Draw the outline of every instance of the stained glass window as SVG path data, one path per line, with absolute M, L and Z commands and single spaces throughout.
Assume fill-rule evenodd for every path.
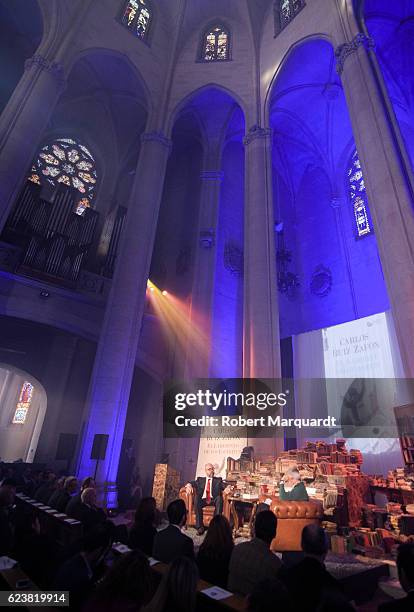
M 142 39 L 145 39 L 148 33 L 152 15 L 151 7 L 149 0 L 129 0 L 126 4 L 122 15 L 121 22 L 137 36 Z
M 76 189 L 82 195 L 77 204 L 76 213 L 81 215 L 86 208 L 91 206 L 94 198 L 97 179 L 97 175 L 94 158 L 88 148 L 82 144 L 70 138 L 60 138 L 42 147 L 32 166 L 28 179 L 33 182 L 39 184 L 47 180 L 53 187 L 60 183 Z
M 290 22 L 299 12 L 305 5 L 305 0 L 276 0 L 274 5 L 275 17 L 275 28 L 276 34 L 289 24 Z
M 202 60 L 207 61 L 215 61 L 228 60 L 230 57 L 229 49 L 230 37 L 229 32 L 222 25 L 216 25 L 205 33 L 203 38 L 202 53 Z
M 351 159 L 351 160 L 347 175 L 348 176 L 349 192 L 351 201 L 353 208 L 353 213 L 355 220 L 355 225 L 358 238 L 368 235 L 372 232 L 372 222 L 371 222 L 364 180 L 360 162 L 356 149 Z
M 17 424 L 23 424 L 25 423 L 32 399 L 34 387 L 29 381 L 25 381 L 22 386 L 19 397 L 16 407 L 12 423 Z

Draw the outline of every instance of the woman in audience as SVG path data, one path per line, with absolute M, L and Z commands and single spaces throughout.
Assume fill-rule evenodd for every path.
M 223 515 L 216 515 L 211 521 L 205 538 L 199 549 L 197 561 L 200 577 L 205 580 L 223 588 L 227 588 L 228 575 L 230 559 L 234 546 L 231 528 L 229 522 Z
M 154 526 L 156 511 L 156 503 L 154 497 L 145 497 L 139 503 L 135 515 L 135 519 L 129 535 L 129 546 L 133 549 L 139 549 L 149 556 L 151 556 L 153 547 L 154 538 L 157 532 Z
M 140 551 L 136 550 L 123 555 L 112 567 L 106 576 L 97 586 L 96 591 L 84 608 L 84 612 L 134 612 L 139 610 L 150 601 L 154 591 L 154 581 L 147 557 Z
M 198 572 L 196 564 L 192 560 L 187 557 L 179 557 L 170 564 L 168 571 L 164 576 L 150 604 L 145 608 L 145 612 L 194 612 L 196 608 L 196 603 L 198 576 Z

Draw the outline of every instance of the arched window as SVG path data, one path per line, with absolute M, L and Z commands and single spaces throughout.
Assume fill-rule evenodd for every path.
M 143 40 L 147 38 L 152 15 L 150 0 L 127 0 L 121 19 L 121 22 L 137 36 Z
M 364 180 L 360 162 L 356 149 L 350 161 L 347 174 L 350 198 L 353 208 L 353 213 L 355 220 L 355 227 L 357 235 L 360 238 L 372 233 L 372 224 L 370 216 Z
M 218 24 L 212 27 L 209 27 L 207 31 L 203 35 L 201 59 L 204 61 L 215 61 L 230 60 L 230 35 L 228 30 L 221 25 Z
M 292 20 L 300 11 L 305 5 L 305 0 L 276 0 L 274 5 L 275 23 L 275 34 L 277 34 L 289 24 Z
M 59 138 L 42 147 L 32 166 L 29 180 L 38 184 L 46 180 L 53 186 L 61 183 L 80 191 L 81 197 L 77 205 L 76 213 L 82 214 L 84 209 L 91 206 L 94 198 L 97 176 L 95 161 L 90 151 L 84 145 L 69 138 Z
M 14 424 L 24 424 L 26 420 L 28 411 L 31 403 L 34 389 L 34 387 L 29 381 L 25 381 L 22 386 L 12 422 Z

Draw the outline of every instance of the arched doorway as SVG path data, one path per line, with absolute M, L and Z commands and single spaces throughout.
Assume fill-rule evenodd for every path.
M 47 407 L 47 398 L 45 390 L 38 380 L 29 374 L 8 364 L 0 363 L 0 461 L 11 462 L 21 460 L 29 463 L 33 462 Z

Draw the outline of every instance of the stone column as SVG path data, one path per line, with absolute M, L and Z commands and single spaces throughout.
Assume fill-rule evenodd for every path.
M 203 341 L 199 335 L 196 342 L 190 336 L 185 358 L 184 377 L 188 380 L 196 378 L 208 378 L 210 373 L 213 307 L 214 303 L 215 273 L 217 256 L 217 228 L 221 187 L 223 176 L 223 172 L 219 170 L 201 170 L 200 175 L 201 182 L 200 191 L 200 199 L 196 249 L 191 298 L 190 320 L 195 330 L 199 330 L 202 335 Z M 199 449 L 202 442 L 199 438 L 178 439 L 174 449 L 175 461 L 174 466 L 180 471 L 182 481 L 186 482 L 195 478 Z
M 244 267 L 244 334 L 243 377 L 248 378 L 276 378 L 280 376 L 279 318 L 277 292 L 277 285 L 271 176 L 271 130 L 254 126 L 244 139 L 246 162 L 245 186 Z
M 190 346 L 187 356 L 186 374 L 189 378 L 209 376 L 210 361 L 212 314 L 214 294 L 215 271 L 217 255 L 217 227 L 220 195 L 223 172 L 218 170 L 203 170 L 200 174 L 201 183 L 197 249 L 195 260 L 193 279 L 190 316 L 193 323 L 198 327 L 209 344 L 205 346 L 202 352 Z
M 89 413 L 81 454 L 80 476 L 94 475 L 96 462 L 89 460 L 95 434 L 105 434 L 109 436 L 105 460 L 100 462 L 97 474 L 98 481 L 106 487 L 108 505 L 116 505 L 116 480 L 128 404 L 145 301 L 145 295 L 168 157 L 171 146 L 170 141 L 157 131 L 143 134 L 140 154 L 123 236 L 120 255 L 116 268 L 97 351 L 88 397 Z
M 369 204 L 374 223 L 374 228 L 403 364 L 406 376 L 414 378 L 414 353 L 412 349 L 414 341 L 414 237 L 413 196 L 403 166 L 403 160 L 393 133 L 392 126 L 386 114 L 378 84 L 375 78 L 369 56 L 374 52 L 372 39 L 359 32 L 352 40 L 341 45 L 336 50 L 337 70 L 342 80 L 354 136 L 365 180 Z
M 17 85 L 11 98 L 0 117 L 0 233 L 3 228 L 39 145 L 40 140 L 65 84 L 62 65 L 43 56 L 38 54 L 26 61 L 24 74 Z
M 243 378 L 281 378 L 280 352 L 279 322 L 276 265 L 274 237 L 274 224 L 271 167 L 271 129 L 254 126 L 248 133 L 244 140 L 245 150 L 245 214 L 244 237 L 244 299 Z M 256 454 L 276 454 L 283 449 L 283 438 L 268 439 L 257 439 L 248 441 L 255 447 Z

